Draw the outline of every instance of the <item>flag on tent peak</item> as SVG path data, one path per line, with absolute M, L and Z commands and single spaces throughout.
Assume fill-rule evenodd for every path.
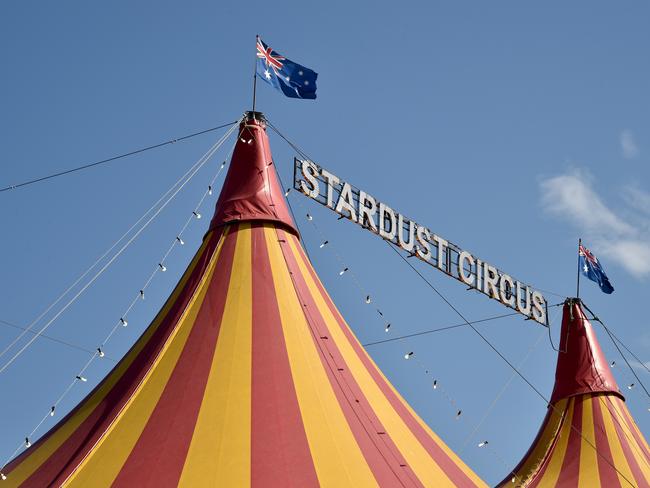
M 281 55 L 263 42 L 258 36 L 256 45 L 257 53 L 256 75 L 263 80 L 284 93 L 284 95 L 291 98 L 312 99 L 316 99 L 316 81 L 318 74 L 312 70 L 292 61 Z
M 614 290 L 599 260 L 587 248 L 580 244 L 579 247 L 579 264 L 581 273 L 591 280 L 597 283 L 602 291 L 607 294 L 611 294 Z

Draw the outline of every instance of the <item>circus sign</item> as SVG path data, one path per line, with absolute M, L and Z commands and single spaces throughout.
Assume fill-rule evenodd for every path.
M 542 293 L 433 232 L 429 228 L 410 219 L 366 192 L 357 188 L 311 161 L 296 159 L 294 161 L 294 188 L 319 203 L 331 209 L 342 217 L 352 221 L 419 259 L 461 282 L 473 289 L 497 301 L 523 315 L 544 325 L 548 325 L 548 304 Z

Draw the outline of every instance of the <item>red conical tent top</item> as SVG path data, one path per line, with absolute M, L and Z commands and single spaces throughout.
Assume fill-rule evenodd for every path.
M 535 440 L 521 462 L 498 486 L 503 487 L 513 486 L 574 488 L 583 487 L 650 487 L 650 449 L 627 408 L 599 345 L 592 327 L 577 299 L 568 299 L 564 305 L 560 346 L 557 364 L 555 385 L 548 411 Z
M 199 250 L 161 311 L 125 357 L 75 409 L 2 471 L 6 477 L 0 487 L 12 486 L 221 487 L 415 487 L 486 486 L 435 434 L 389 383 L 355 337 L 324 288 L 300 244 L 272 167 L 267 137 L 261 119 L 250 117 L 244 122 L 214 218 Z

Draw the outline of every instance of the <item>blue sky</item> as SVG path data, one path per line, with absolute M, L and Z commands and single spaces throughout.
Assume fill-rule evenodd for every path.
M 583 282 L 582 298 L 643 360 L 650 360 L 650 334 L 645 312 L 650 274 L 650 96 L 648 5 L 644 2 L 438 2 L 413 2 L 381 6 L 374 2 L 281 3 L 189 1 L 3 5 L 0 24 L 3 163 L 0 170 L 0 187 L 165 140 L 233 120 L 250 107 L 255 34 L 286 56 L 319 72 L 317 101 L 287 100 L 266 85 L 259 85 L 258 108 L 321 165 L 482 258 L 548 293 L 550 303 L 575 293 L 576 249 L 578 236 L 600 257 L 617 291 L 605 297 L 593 283 Z M 0 194 L 2 218 L 0 320 L 26 326 L 137 219 L 219 136 L 213 133 L 86 172 Z M 523 456 L 545 413 L 545 404 L 469 329 L 460 328 L 421 337 L 415 342 L 368 347 L 379 365 L 432 428 L 489 484 L 498 481 Z M 321 238 L 303 217 L 306 210 L 393 325 L 393 335 L 458 323 L 459 319 L 377 238 L 299 195 L 290 198 L 317 270 L 362 343 L 387 337 L 383 326 L 350 275 L 338 276 L 339 263 L 330 249 L 317 249 Z M 49 335 L 93 352 L 145 281 L 195 205 L 225 154 L 224 150 L 198 174 L 112 267 L 46 331 Z M 0 375 L 0 465 L 38 422 L 90 356 L 87 352 L 40 339 Z M 88 368 L 88 382 L 74 387 L 59 409 L 71 408 L 106 372 L 144 329 L 175 283 L 199 243 L 208 218 L 190 224 L 185 245 L 171 253 L 166 274 L 159 273 L 130 315 L 129 327 L 115 334 L 103 360 Z M 556 358 L 545 328 L 516 317 L 480 324 L 480 329 L 546 396 L 551 392 Z M 501 306 L 424 266 L 420 270 L 469 318 L 480 319 L 506 312 Z M 650 435 L 650 401 L 633 379 L 600 327 L 596 329 L 607 357 L 617 362 L 614 373 L 643 432 Z M 291 181 L 293 152 L 271 133 L 273 154 L 285 182 Z M 0 325 L 0 351 L 17 336 L 17 329 Z M 429 370 L 443 388 L 434 391 L 418 364 Z M 210 216 L 216 194 L 207 199 L 201 213 Z M 414 350 L 419 363 L 402 359 L 406 349 Z M 559 321 L 554 321 L 550 333 L 556 344 Z M 650 384 L 650 376 L 637 365 L 641 380 Z M 487 438 L 489 448 L 476 447 Z M 52 418 L 35 435 L 43 434 Z

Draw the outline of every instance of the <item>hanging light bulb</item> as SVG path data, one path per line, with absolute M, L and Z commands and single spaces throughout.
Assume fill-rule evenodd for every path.
M 615 361 L 612 361 L 610 365 L 612 366 L 610 367 L 614 367 L 616 363 Z
M 628 385 L 627 388 L 631 390 L 632 389 L 634 388 L 635 384 L 636 383 L 632 383 Z
M 514 474 L 513 477 L 511 479 L 511 483 L 515 483 L 516 481 L 516 477 Z
M 437 380 L 434 379 L 433 382 L 433 389 L 437 389 Z
M 307 212 L 306 217 L 308 221 L 312 221 L 313 219 L 313 217 L 308 213 Z
M 212 187 L 210 184 L 208 187 L 208 195 L 212 195 Z
M 478 445 L 479 449 L 481 447 L 483 447 L 488 444 L 488 441 L 486 440 L 481 442 Z
M 0 473 L 0 479 L 4 481 L 5 479 L 6 481 L 7 477 L 4 473 Z
M 87 378 L 83 377 L 85 376 L 78 375 L 77 374 L 76 379 L 83 382 L 87 382 Z
M 348 269 L 350 268 L 346 267 L 338 273 L 340 274 L 338 275 L 343 275 L 344 273 L 348 271 Z
M 391 324 L 389 323 L 387 323 L 385 328 L 385 332 L 389 332 L 389 330 L 391 326 Z
M 164 272 L 168 269 L 161 263 L 158 264 L 158 265 L 162 272 Z
M 184 245 L 184 243 L 183 239 L 179 236 L 177 236 L 176 239 L 179 243 L 180 245 Z
M 242 137 L 240 137 L 240 141 L 243 143 L 246 143 L 246 139 Z
M 371 299 L 370 295 L 367 295 L 365 301 L 366 304 L 370 304 L 371 303 Z
M 52 406 L 50 412 L 50 416 L 53 417 L 55 413 L 55 406 Z
M 290 193 L 291 189 L 289 188 L 285 191 L 284 196 L 287 197 L 288 197 L 288 196 Z
M 226 163 L 226 161 L 223 161 L 220 168 L 223 169 L 225 167 Z
M 26 437 L 25 440 L 25 447 L 27 448 L 31 447 L 31 442 L 30 442 L 28 437 Z
M 143 301 L 145 298 L 144 291 L 142 288 L 139 293 L 140 295 L 140 297 Z
M 99 347 L 97 349 L 98 355 L 101 359 L 102 358 L 106 355 L 105 354 L 101 348 Z
M 329 243 L 328 240 L 326 240 L 322 242 L 319 247 L 322 249 L 323 248 Z
M 128 324 L 127 320 L 124 318 L 120 318 L 120 321 L 123 327 L 126 327 Z
M 462 410 L 458 410 L 456 414 L 456 420 L 458 420 L 462 414 Z
M 404 359 L 408 360 L 409 359 L 414 355 L 414 352 L 412 351 L 410 352 L 409 352 L 404 355 Z
M 201 219 L 201 214 L 196 211 L 191 212 L 193 213 L 193 214 L 196 218 L 197 219 Z

